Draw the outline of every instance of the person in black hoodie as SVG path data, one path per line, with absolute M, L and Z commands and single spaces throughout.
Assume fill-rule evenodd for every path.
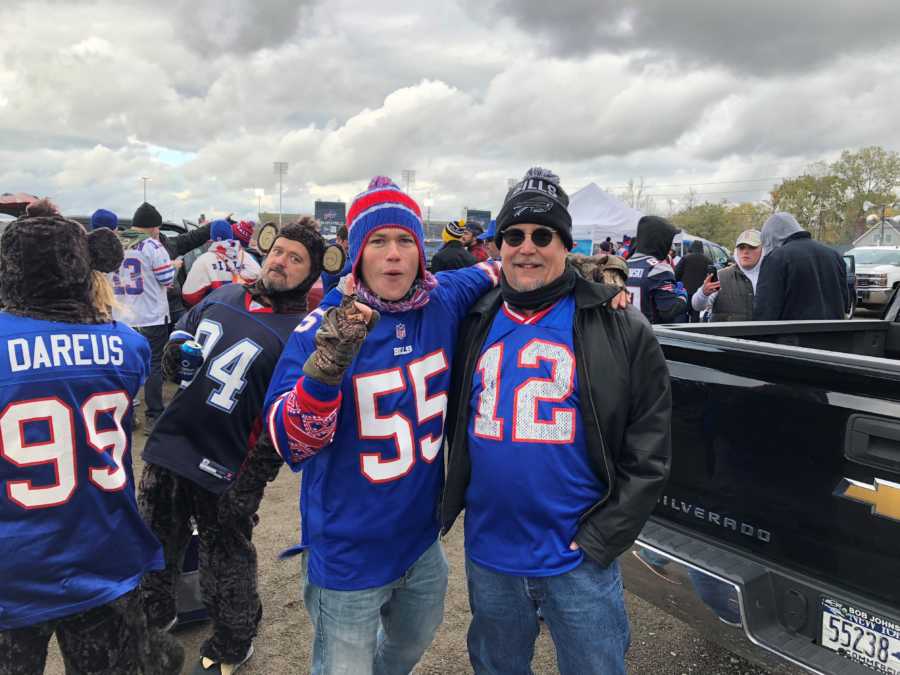
M 441 249 L 433 256 L 431 263 L 431 273 L 464 268 L 476 264 L 476 259 L 466 248 L 461 241 L 462 236 L 466 233 L 466 229 L 456 221 L 451 221 L 446 225 L 441 237 L 445 242 Z
M 657 216 L 643 216 L 638 222 L 636 242 L 632 245 L 633 253 L 628 259 L 629 277 L 627 284 L 633 303 L 651 323 L 679 323 L 687 320 L 687 292 L 677 287 L 674 272 L 667 259 L 675 235 L 680 231 L 665 219 Z
M 846 267 L 841 255 L 834 250 L 812 239 L 810 233 L 804 230 L 790 213 L 778 212 L 769 217 L 761 231 L 764 256 L 755 296 L 753 317 L 755 321 L 843 319 L 849 302 L 849 292 L 846 280 Z
M 699 240 L 693 240 L 690 246 L 689 253 L 682 258 L 675 267 L 675 275 L 676 281 L 681 281 L 690 297 L 702 286 L 707 273 L 707 269 L 713 263 L 703 252 L 703 243 Z M 692 322 L 697 321 L 699 314 L 690 309 L 690 318 Z

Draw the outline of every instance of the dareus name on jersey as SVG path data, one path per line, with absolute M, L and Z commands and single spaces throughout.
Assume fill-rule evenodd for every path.
M 10 373 L 34 369 L 74 366 L 109 365 L 120 366 L 124 363 L 123 341 L 119 335 L 77 333 L 75 334 L 61 334 L 39 335 L 11 339 L 6 343 Z

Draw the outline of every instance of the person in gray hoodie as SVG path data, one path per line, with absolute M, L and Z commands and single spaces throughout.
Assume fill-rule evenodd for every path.
M 764 257 L 757 285 L 754 303 L 753 319 L 757 321 L 796 320 L 829 320 L 845 318 L 849 292 L 846 280 L 846 268 L 842 257 L 834 250 L 812 239 L 810 233 L 803 229 L 791 214 L 779 211 L 768 218 L 761 231 Z

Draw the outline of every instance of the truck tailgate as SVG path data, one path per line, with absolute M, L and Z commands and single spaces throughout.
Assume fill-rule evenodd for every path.
M 673 461 L 670 481 L 654 512 L 656 522 L 666 522 L 725 550 L 735 551 L 804 581 L 805 618 L 791 620 L 791 630 L 839 652 L 828 626 L 829 614 L 863 616 L 879 623 L 878 631 L 900 627 L 900 378 L 900 364 L 894 361 L 705 336 L 680 335 L 674 331 L 657 332 L 669 364 L 673 388 Z M 888 639 L 889 649 L 897 645 L 896 663 L 900 666 L 900 632 L 895 643 Z

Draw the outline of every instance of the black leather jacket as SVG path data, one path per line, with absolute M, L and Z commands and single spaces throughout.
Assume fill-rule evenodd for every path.
M 599 480 L 609 487 L 603 498 L 582 514 L 575 542 L 593 559 L 604 567 L 633 544 L 663 489 L 669 472 L 671 448 L 671 390 L 666 362 L 651 327 L 637 309 L 612 310 L 606 305 L 619 289 L 578 279 L 574 292 L 576 308 L 573 328 L 581 411 L 591 465 Z M 471 469 L 468 446 L 469 398 L 475 366 L 494 317 L 503 302 L 497 288 L 478 300 L 463 324 L 454 363 L 447 422 L 448 447 L 447 474 L 441 506 L 442 532 L 447 533 L 464 507 Z

